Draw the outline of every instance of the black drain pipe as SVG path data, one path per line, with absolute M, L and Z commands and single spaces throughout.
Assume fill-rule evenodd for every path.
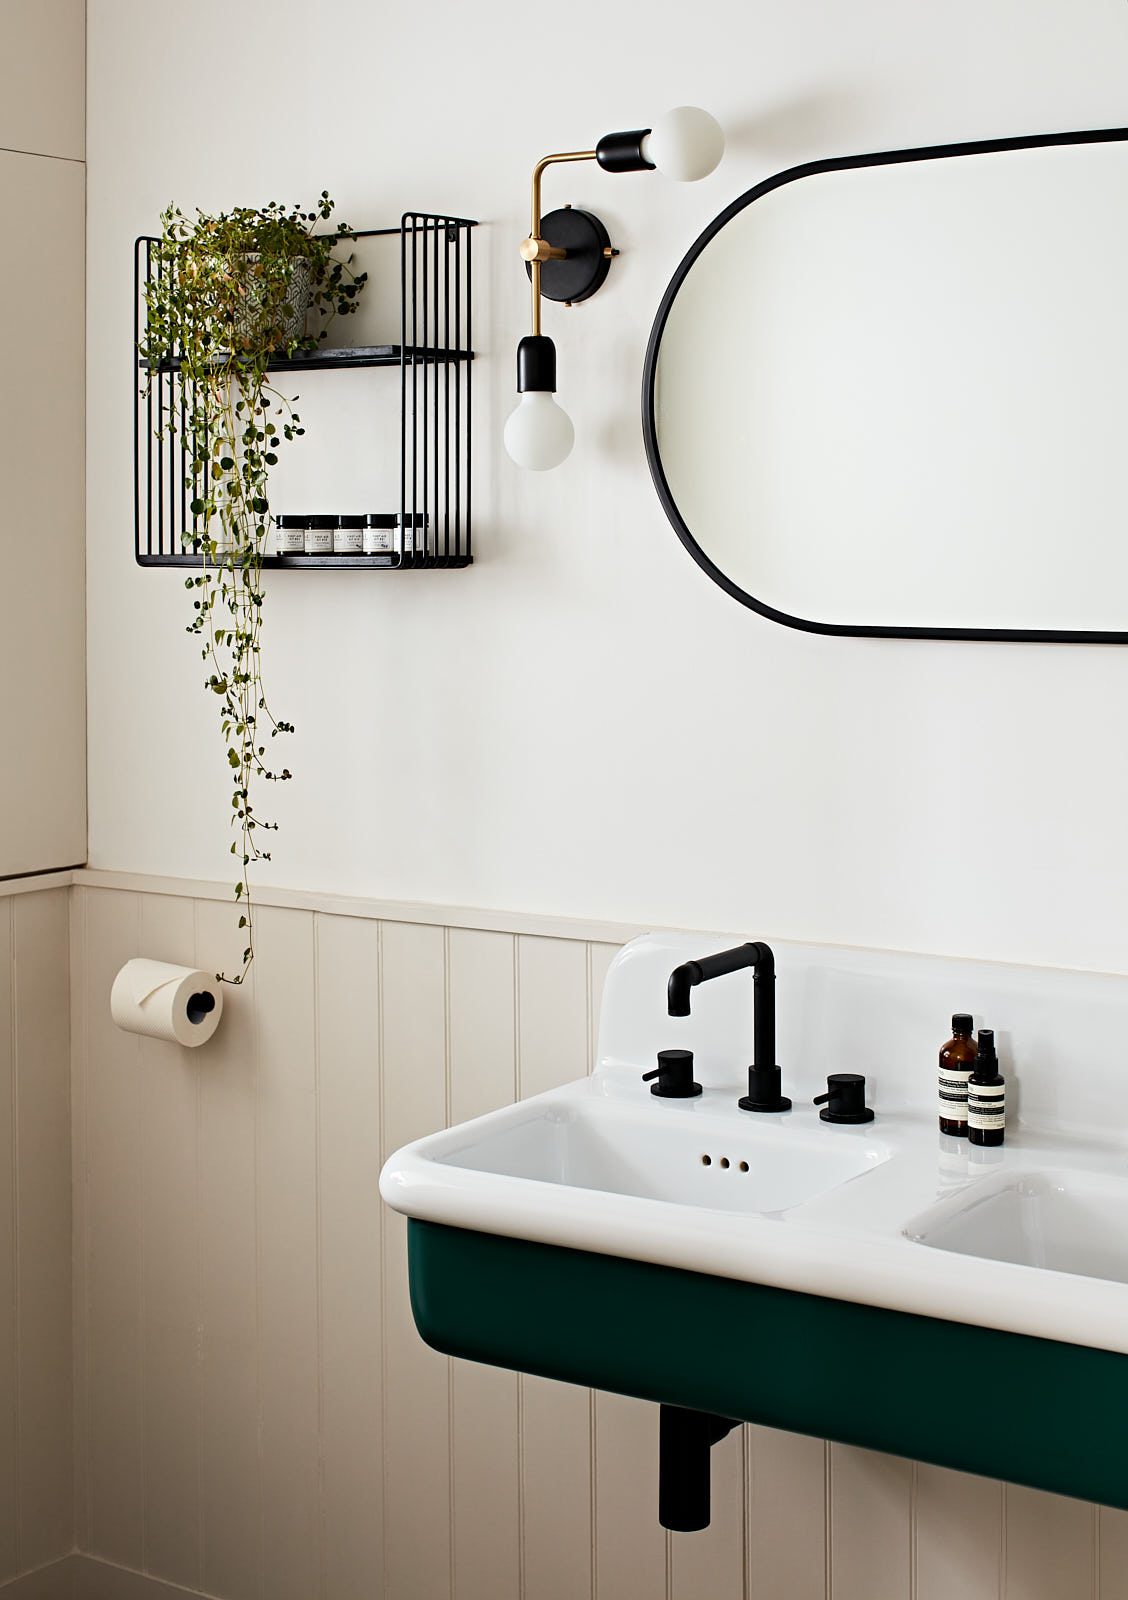
M 663 1527 L 673 1531 L 699 1531 L 709 1527 L 711 1508 L 710 1469 L 710 1448 L 739 1425 L 740 1421 L 662 1403 L 660 1407 L 659 1485 L 659 1521 Z

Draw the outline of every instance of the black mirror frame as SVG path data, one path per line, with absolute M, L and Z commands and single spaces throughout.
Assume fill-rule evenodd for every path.
M 714 581 L 733 598 L 771 620 L 796 629 L 825 635 L 873 638 L 984 640 L 1055 643 L 1128 644 L 1128 631 L 991 628 L 951 628 L 825 623 L 793 616 L 756 599 L 725 575 L 701 548 L 681 516 L 664 473 L 657 441 L 655 410 L 656 369 L 663 331 L 676 295 L 697 258 L 726 224 L 751 203 L 781 186 L 813 175 L 852 169 L 1057 146 L 1128 142 L 1128 128 L 1111 128 L 947 144 L 815 161 L 789 168 L 758 183 L 726 207 L 701 234 L 679 264 L 663 296 L 650 335 L 644 363 L 642 390 L 642 419 L 644 443 L 652 480 L 666 515 L 692 557 Z

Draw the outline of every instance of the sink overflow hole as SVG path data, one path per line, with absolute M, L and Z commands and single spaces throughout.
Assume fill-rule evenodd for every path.
M 730 1159 L 726 1156 L 720 1157 L 718 1163 L 721 1169 L 728 1170 L 731 1164 Z M 707 1167 L 712 1165 L 713 1159 L 709 1154 L 705 1153 L 701 1157 L 701 1161 L 702 1165 Z M 749 1164 L 745 1159 L 739 1162 L 739 1171 L 746 1174 L 749 1170 Z

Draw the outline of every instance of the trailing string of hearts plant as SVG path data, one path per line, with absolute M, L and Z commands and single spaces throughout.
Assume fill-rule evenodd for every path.
M 182 534 L 185 547 L 200 556 L 200 570 L 185 580 L 194 602 L 188 632 L 200 637 L 207 692 L 216 698 L 232 786 L 233 853 L 242 867 L 233 890 L 246 940 L 239 972 L 216 974 L 221 981 L 242 984 L 254 958 L 254 917 L 249 874 L 254 862 L 271 859 L 259 836 L 278 827 L 256 814 L 257 783 L 290 780 L 291 772 L 268 756 L 268 741 L 294 732 L 293 725 L 273 715 L 263 686 L 260 652 L 264 597 L 261 572 L 270 526 L 268 480 L 281 448 L 305 433 L 293 401 L 269 380 L 270 363 L 317 350 L 334 315 L 354 313 L 367 274 L 354 274 L 339 247 L 351 234 L 345 223 L 326 233 L 313 230 L 329 221 L 334 204 L 325 190 L 312 210 L 270 204 L 188 219 L 175 205 L 164 211 L 146 294 L 147 324 L 139 350 L 151 385 L 158 372 L 179 368 L 182 406 L 170 408 L 161 434 L 179 434 L 195 488 L 191 527 Z M 305 331 L 310 312 L 318 319 L 315 333 Z

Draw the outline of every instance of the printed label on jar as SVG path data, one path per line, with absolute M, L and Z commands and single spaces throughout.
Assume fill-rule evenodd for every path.
M 369 528 L 364 530 L 363 545 L 363 551 L 367 554 L 389 553 L 395 549 L 394 534 L 394 528 Z
M 333 537 L 333 551 L 338 554 L 362 553 L 364 548 L 363 529 L 337 529 Z
M 282 554 L 304 554 L 306 533 L 304 529 L 283 529 L 278 532 L 278 551 Z
M 426 554 L 426 530 L 424 517 L 420 514 L 415 514 L 414 519 L 410 517 L 401 524 L 404 552 L 410 554 Z
M 305 539 L 305 554 L 331 554 L 333 550 L 333 529 L 311 529 L 306 532 Z

